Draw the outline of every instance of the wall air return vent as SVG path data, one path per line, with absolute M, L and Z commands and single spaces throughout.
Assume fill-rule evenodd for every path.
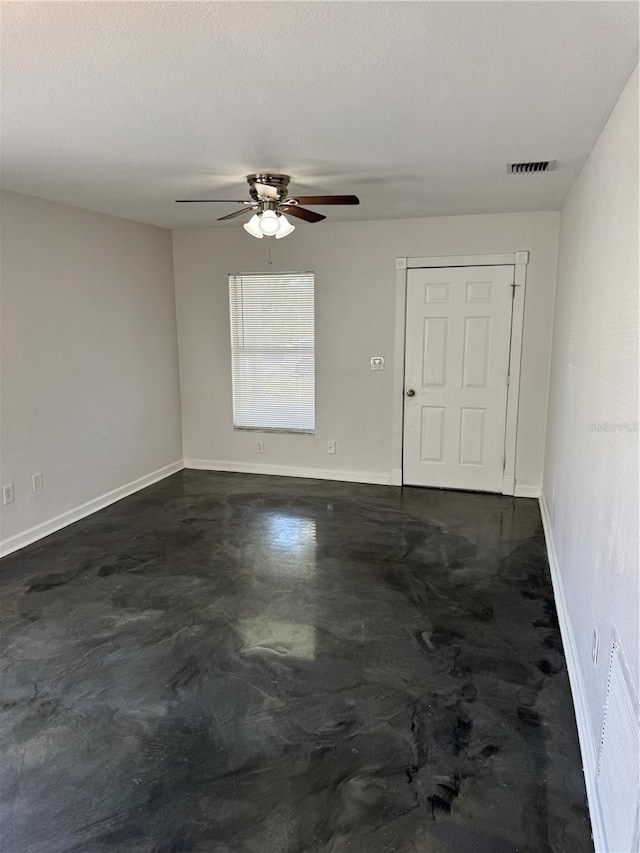
M 547 172 L 553 170 L 557 161 L 553 160 L 547 161 L 536 161 L 512 163 L 507 165 L 507 172 L 510 174 L 530 174 Z

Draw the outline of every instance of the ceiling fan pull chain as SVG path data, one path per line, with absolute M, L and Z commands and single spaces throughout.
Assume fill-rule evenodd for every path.
M 269 238 L 267 242 L 268 248 L 268 265 L 272 265 L 271 252 L 271 241 Z

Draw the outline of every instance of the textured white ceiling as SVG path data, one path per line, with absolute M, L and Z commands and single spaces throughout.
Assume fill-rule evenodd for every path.
M 247 197 L 246 173 L 272 169 L 292 174 L 292 192 L 357 193 L 362 200 L 360 208 L 323 208 L 332 220 L 400 218 L 465 213 L 557 209 L 637 62 L 638 4 L 631 2 L 244 2 L 22 2 L 2 4 L 2 183 L 6 189 L 167 227 L 211 224 L 234 206 L 173 204 L 177 197 Z M 507 176 L 508 161 L 558 158 L 558 170 L 542 176 Z

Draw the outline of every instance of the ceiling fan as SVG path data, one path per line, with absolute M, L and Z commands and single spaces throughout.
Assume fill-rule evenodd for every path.
M 319 222 L 327 217 L 301 206 L 306 204 L 317 205 L 359 205 L 359 198 L 354 195 L 290 196 L 288 193 L 289 175 L 274 173 L 257 173 L 247 176 L 251 200 L 193 199 L 177 199 L 177 203 L 213 203 L 242 204 L 242 208 L 224 216 L 220 217 L 218 221 L 224 221 L 253 211 L 252 219 L 244 225 L 245 230 L 253 236 L 261 239 L 265 236 L 274 236 L 279 239 L 295 231 L 295 226 L 290 223 L 285 214 L 310 222 Z

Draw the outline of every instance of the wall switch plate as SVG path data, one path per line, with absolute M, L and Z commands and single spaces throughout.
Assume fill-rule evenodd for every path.
M 371 358 L 370 365 L 370 369 L 373 371 L 380 370 L 384 370 L 384 357 L 380 356 L 375 356 Z
M 335 454 L 336 452 L 336 441 L 334 440 L 330 440 L 328 441 L 327 452 L 330 454 Z
M 594 666 L 596 666 L 598 661 L 599 643 L 599 639 L 598 634 L 596 629 L 594 628 L 593 632 L 592 643 L 592 661 Z
M 259 440 L 256 444 L 256 452 L 259 453 L 263 453 L 264 451 L 264 442 Z
M 3 487 L 2 493 L 3 495 L 3 504 L 6 505 L 13 503 L 15 499 L 14 484 L 8 484 Z
M 43 489 L 43 477 L 42 473 L 36 473 L 32 475 L 32 488 L 34 494 L 38 494 L 42 493 Z

